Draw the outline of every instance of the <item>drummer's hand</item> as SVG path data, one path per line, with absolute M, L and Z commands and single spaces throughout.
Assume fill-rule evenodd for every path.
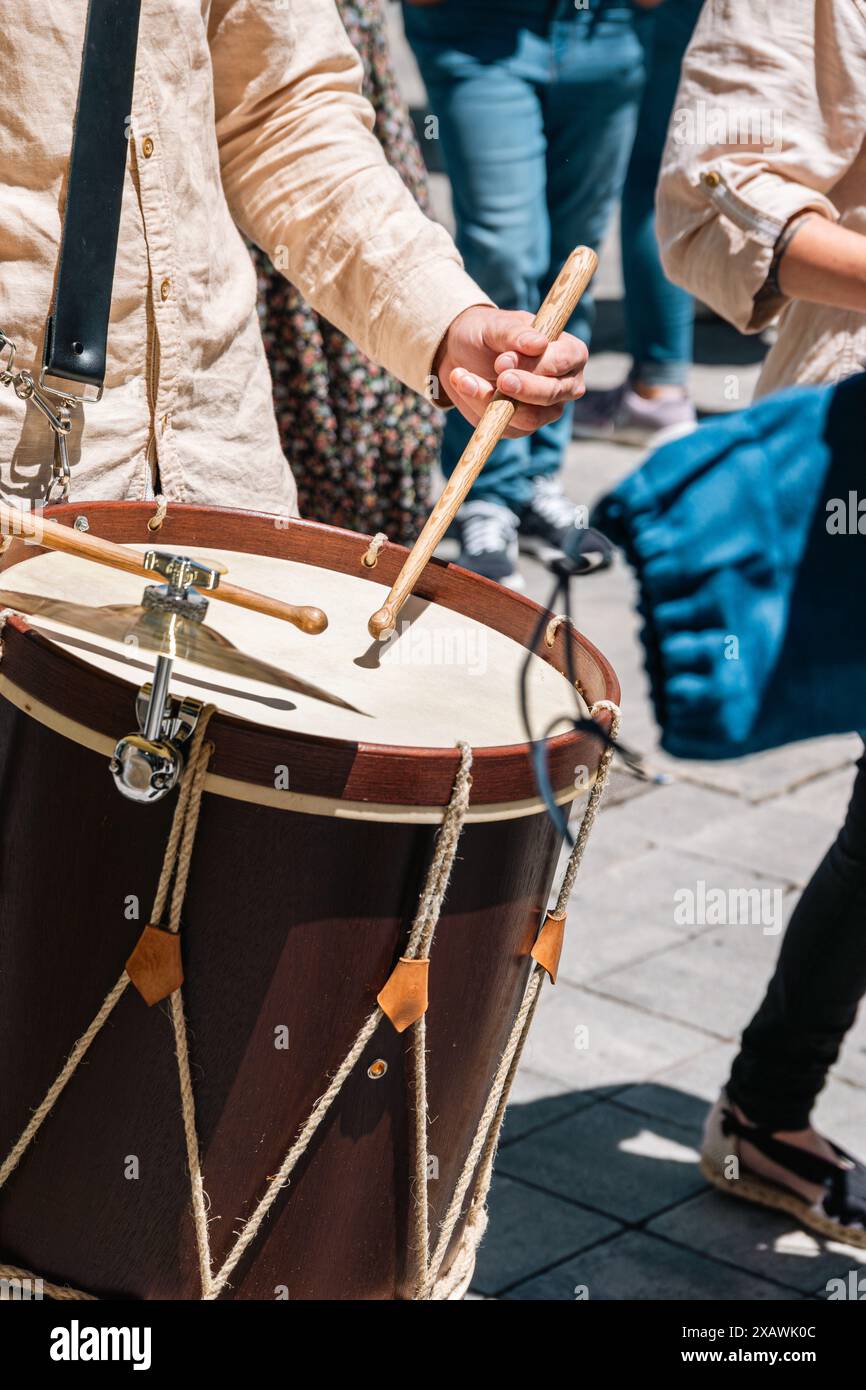
M 533 317 L 529 312 L 500 310 L 489 306 L 472 306 L 454 318 L 436 355 L 433 368 L 440 404 L 450 400 L 473 425 L 477 423 L 496 388 L 519 403 L 507 432 L 507 437 L 524 436 L 560 416 L 565 403 L 583 396 L 585 389 L 583 373 L 589 354 L 584 342 L 565 332 L 552 344 L 531 328 Z

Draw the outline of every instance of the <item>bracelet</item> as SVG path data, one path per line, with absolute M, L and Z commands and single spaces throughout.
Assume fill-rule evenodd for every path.
M 782 260 L 794 236 L 807 221 L 811 220 L 816 214 L 810 210 L 796 215 L 789 221 L 783 229 L 775 245 L 773 257 L 762 292 L 762 296 L 771 297 L 779 296 L 784 297 L 784 293 L 781 289 L 778 278 Z

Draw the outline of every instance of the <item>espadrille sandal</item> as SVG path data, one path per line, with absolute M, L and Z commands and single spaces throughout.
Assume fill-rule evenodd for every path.
M 768 1129 L 746 1125 L 738 1120 L 724 1092 L 707 1118 L 700 1167 L 705 1177 L 721 1191 L 760 1205 L 785 1211 L 796 1217 L 803 1225 L 824 1235 L 860 1248 L 866 1248 L 866 1167 L 832 1142 L 831 1148 L 847 1166 L 840 1167 L 826 1159 L 779 1140 Z M 813 1204 L 797 1192 L 751 1170 L 740 1157 L 740 1143 L 742 1139 L 795 1176 L 825 1189 L 821 1199 Z

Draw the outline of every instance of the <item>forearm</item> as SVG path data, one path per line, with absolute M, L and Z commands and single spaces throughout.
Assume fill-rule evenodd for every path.
M 780 261 L 777 278 L 780 290 L 787 297 L 814 303 L 866 312 L 866 236 L 848 229 L 817 214 L 808 218 L 796 229 Z
M 374 111 L 361 95 L 361 62 L 348 40 L 333 0 L 293 0 L 279 7 L 250 0 L 213 0 L 209 32 L 214 74 L 216 127 L 224 189 L 235 221 L 303 293 L 313 307 L 375 359 L 416 390 L 427 390 L 434 354 L 451 321 L 469 306 L 490 301 L 465 272 L 451 237 L 422 213 L 372 133 Z

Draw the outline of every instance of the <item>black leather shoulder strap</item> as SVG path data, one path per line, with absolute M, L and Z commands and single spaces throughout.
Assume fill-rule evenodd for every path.
M 83 57 L 68 179 L 67 196 L 55 297 L 46 332 L 43 374 L 101 390 L 105 375 L 107 337 L 128 142 L 141 0 L 89 0 Z

